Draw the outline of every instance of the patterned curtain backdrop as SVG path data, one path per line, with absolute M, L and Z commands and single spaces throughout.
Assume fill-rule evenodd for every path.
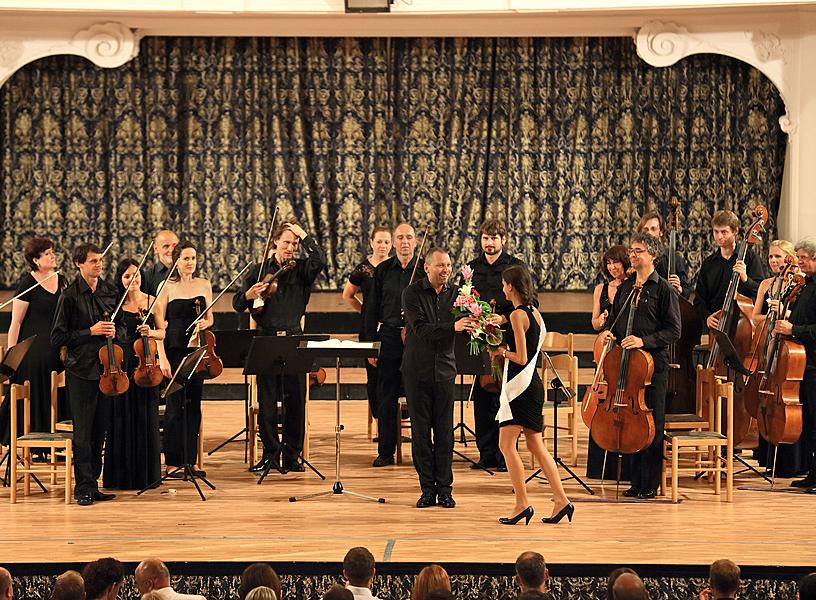
M 115 242 L 112 257 L 139 256 L 158 228 L 170 228 L 200 245 L 202 273 L 221 288 L 250 259 L 259 256 L 275 205 L 281 218 L 296 218 L 316 237 L 329 256 L 329 267 L 317 287 L 336 290 L 367 250 L 368 232 L 376 225 L 408 220 L 433 243 L 448 247 L 457 265 L 479 252 L 477 228 L 485 217 L 495 216 L 507 221 L 510 249 L 530 262 L 540 289 L 585 289 L 597 280 L 597 255 L 611 244 L 625 242 L 642 212 L 656 208 L 665 214 L 670 197 L 680 200 L 681 240 L 693 274 L 712 247 L 709 218 L 718 207 L 735 210 L 745 221 L 755 203 L 766 203 L 772 216 L 777 215 L 786 140 L 777 123 L 785 108 L 772 84 L 752 67 L 726 57 L 697 55 L 669 68 L 655 69 L 640 61 L 630 39 L 461 39 L 145 38 L 138 58 L 118 70 L 104 70 L 75 57 L 51 57 L 26 66 L 0 90 L 0 194 L 4 227 L 0 244 L 1 286 L 12 287 L 25 269 L 21 245 L 33 233 L 54 238 L 67 268 L 70 248 L 81 241 Z

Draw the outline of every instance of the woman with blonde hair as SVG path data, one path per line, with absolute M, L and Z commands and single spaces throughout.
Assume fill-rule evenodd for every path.
M 763 280 L 759 285 L 752 315 L 752 321 L 757 322 L 761 316 L 765 315 L 768 311 L 769 306 L 778 307 L 778 301 L 767 298 L 769 290 L 773 288 L 775 292 L 778 284 L 774 286 L 774 281 L 777 280 L 779 274 L 785 266 L 786 257 L 790 256 L 794 258 L 794 264 L 796 264 L 796 253 L 793 244 L 786 240 L 775 240 L 770 243 L 768 254 L 768 263 L 771 272 L 771 276 Z
M 442 589 L 451 590 L 451 585 L 450 578 L 444 568 L 437 564 L 433 564 L 423 568 L 417 576 L 416 576 L 412 593 L 411 600 L 426 600 L 427 595 L 433 590 Z

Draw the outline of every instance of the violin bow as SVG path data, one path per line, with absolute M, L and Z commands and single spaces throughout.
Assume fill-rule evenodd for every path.
M 129 282 L 122 296 L 113 312 L 110 317 L 110 321 L 113 322 L 117 314 L 121 308 L 135 280 L 135 275 Z M 146 260 L 151 248 L 151 244 L 149 244 L 137 268 L 137 271 L 140 272 Z
M 101 257 L 104 258 L 105 256 L 112 247 L 114 245 L 114 241 L 111 241 L 101 254 Z
M 169 279 L 176 269 L 181 257 L 179 256 L 173 265 L 169 270 L 165 278 L 159 287 L 157 293 L 148 307 L 141 324 L 142 325 L 146 324 L 161 294 L 164 290 Z
M 260 266 L 256 283 L 260 283 L 263 273 L 263 266 L 267 257 L 273 234 L 274 230 L 274 226 L 278 209 L 277 204 L 274 209 L 265 244 L 262 256 L 260 262 Z
M 10 299 L 0 304 L 0 309 L 4 308 L 15 300 L 18 299 L 26 294 L 30 291 L 42 285 L 46 281 L 51 278 L 60 274 L 60 270 L 56 270 L 41 281 L 37 281 L 36 283 L 25 290 L 16 295 Z
M 223 295 L 254 263 L 254 261 L 249 261 L 246 265 L 232 280 L 200 313 L 197 317 L 188 327 L 184 333 L 190 333 L 194 326 L 198 323 Z
M 416 259 L 408 285 L 411 285 L 413 283 L 418 263 L 419 257 L 422 255 L 427 238 L 430 228 L 430 224 L 426 228 L 419 250 L 419 251 L 416 255 Z

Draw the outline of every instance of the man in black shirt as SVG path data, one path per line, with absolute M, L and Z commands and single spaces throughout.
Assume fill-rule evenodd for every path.
M 109 415 L 109 400 L 99 391 L 100 367 L 98 353 L 108 337 L 113 338 L 116 333 L 114 323 L 103 320 L 103 313 L 112 313 L 118 300 L 115 289 L 100 277 L 103 269 L 103 257 L 98 247 L 92 244 L 82 244 L 73 250 L 73 260 L 79 271 L 75 280 L 66 287 L 58 301 L 51 333 L 52 346 L 68 348 L 65 363 L 67 389 L 73 424 L 73 448 L 75 487 L 74 494 L 79 505 L 86 506 L 94 502 L 113 499 L 114 495 L 99 492 L 97 481 L 102 470 L 102 453 Z
M 402 292 L 408 285 L 415 270 L 421 275 L 423 269 L 414 255 L 417 243 L 413 226 L 402 222 L 395 228 L 392 236 L 395 255 L 379 264 L 375 271 L 371 297 L 366 303 L 364 319 L 364 333 L 366 341 L 381 341 L 379 357 L 368 361 L 379 369 L 377 386 L 378 454 L 372 466 L 379 467 L 393 464 L 398 432 L 397 413 L 402 381 L 400 371 L 403 355 L 402 326 Z
M 164 282 L 173 263 L 172 257 L 175 246 L 179 243 L 179 239 L 175 233 L 169 230 L 159 231 L 154 242 L 154 248 L 156 256 L 156 261 L 154 265 L 149 268 L 143 269 L 141 290 L 151 296 L 155 297 L 161 284 Z
M 261 311 L 252 314 L 260 335 L 302 335 L 301 319 L 304 315 L 314 281 L 327 264 L 325 255 L 313 237 L 309 236 L 298 224 L 283 222 L 273 235 L 273 254 L 261 266 L 252 268 L 247 275 L 241 291 L 233 296 L 233 308 L 240 313 L 255 306 Z M 305 378 L 296 374 L 283 375 L 283 398 L 279 399 L 281 383 L 279 374 L 257 376 L 259 407 L 260 435 L 263 445 L 263 455 L 259 462 L 250 467 L 250 471 L 257 474 L 264 472 L 270 464 L 288 471 L 303 471 L 304 467 L 297 459 L 303 449 L 305 426 Z M 259 281 L 259 270 L 264 274 L 274 274 L 284 265 L 294 260 L 294 268 L 278 276 L 278 292 L 264 301 L 259 297 L 269 284 Z M 284 409 L 283 438 L 284 444 L 282 465 L 278 460 L 282 451 L 278 433 L 278 419 L 277 404 L 281 399 Z M 307 259 L 293 259 L 301 243 L 308 253 Z
M 816 494 L 816 283 L 813 278 L 816 274 L 816 242 L 804 239 L 795 246 L 800 271 L 806 276 L 806 282 L 791 310 L 789 318 L 784 320 L 777 320 L 774 331 L 778 334 L 792 336 L 804 345 L 806 353 L 806 362 L 805 373 L 799 388 L 802 407 L 802 435 L 809 471 L 804 479 L 792 482 L 792 486 L 807 488 L 807 493 Z
M 506 325 L 513 307 L 502 291 L 501 273 L 510 266 L 524 263 L 504 250 L 504 243 L 506 239 L 506 230 L 503 224 L 497 220 L 486 220 L 480 228 L 480 241 L 483 252 L 480 256 L 467 264 L 473 269 L 473 286 L 479 292 L 481 299 L 489 303 L 495 300 L 495 311 L 498 316 L 495 320 L 496 325 Z M 499 393 L 487 391 L 481 386 L 478 377 L 474 390 L 474 418 L 476 442 L 480 455 L 479 461 L 471 468 L 496 468 L 500 471 L 506 471 L 505 461 L 498 447 L 499 427 L 496 418 L 499 408 Z
M 704 260 L 699 271 L 695 291 L 694 304 L 702 321 L 710 328 L 717 328 L 720 323 L 711 315 L 722 308 L 732 274 L 737 272 L 740 278 L 738 292 L 752 299 L 756 298 L 758 287 L 764 276 L 763 268 L 761 262 L 752 249 L 748 248 L 744 262 L 736 254 L 736 236 L 739 229 L 739 220 L 732 211 L 721 210 L 716 212 L 712 219 L 713 234 L 718 250 Z
M 425 257 L 424 270 L 427 276 L 407 287 L 402 295 L 406 326 L 405 349 L 401 367 L 411 420 L 412 454 L 414 465 L 419 477 L 422 494 L 416 505 L 421 509 L 436 504 L 445 508 L 452 508 L 456 505 L 452 495 L 453 401 L 456 366 L 454 347 L 455 332 L 470 331 L 474 324 L 474 318 L 455 319 L 452 312 L 457 289 L 447 284 L 452 269 L 450 257 L 444 249 L 436 247 L 429 250 Z
M 631 240 L 629 251 L 632 266 L 636 272 L 636 278 L 627 278 L 620 286 L 616 294 L 609 320 L 610 324 L 617 320 L 613 331 L 604 334 L 619 340 L 622 347 L 629 350 L 641 348 L 652 355 L 654 367 L 650 385 L 646 387 L 645 402 L 652 410 L 656 434 L 651 444 L 645 449 L 631 456 L 631 488 L 624 492 L 624 496 L 650 499 L 655 497 L 661 475 L 662 449 L 665 420 L 665 401 L 669 364 L 667 347 L 680 339 L 681 323 L 678 297 L 674 289 L 654 270 L 654 261 L 659 251 L 659 241 L 647 233 L 636 233 Z M 636 282 L 643 286 L 630 335 L 626 335 L 629 305 L 625 305 Z M 618 314 L 625 310 L 627 314 L 617 319 Z
M 662 250 L 655 262 L 655 269 L 658 274 L 669 282 L 675 290 L 686 298 L 690 297 L 693 289 L 688 279 L 686 260 L 679 253 L 675 251 L 675 274 L 668 276 L 669 257 L 668 252 L 668 242 L 663 236 L 663 218 L 658 212 L 652 211 L 644 214 L 638 226 L 638 231 L 650 234 L 661 242 Z

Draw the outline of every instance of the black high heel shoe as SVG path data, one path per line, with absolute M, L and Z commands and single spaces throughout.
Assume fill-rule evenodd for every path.
M 513 517 L 503 517 L 499 518 L 499 523 L 506 525 L 514 525 L 518 523 L 521 519 L 525 519 L 525 525 L 528 525 L 534 514 L 534 510 L 532 506 L 529 506 Z
M 546 517 L 542 518 L 542 522 L 550 524 L 554 524 L 558 523 L 562 520 L 565 515 L 568 519 L 571 522 L 575 509 L 574 505 L 572 503 L 568 503 L 565 507 L 560 510 L 555 516 L 551 517 Z

